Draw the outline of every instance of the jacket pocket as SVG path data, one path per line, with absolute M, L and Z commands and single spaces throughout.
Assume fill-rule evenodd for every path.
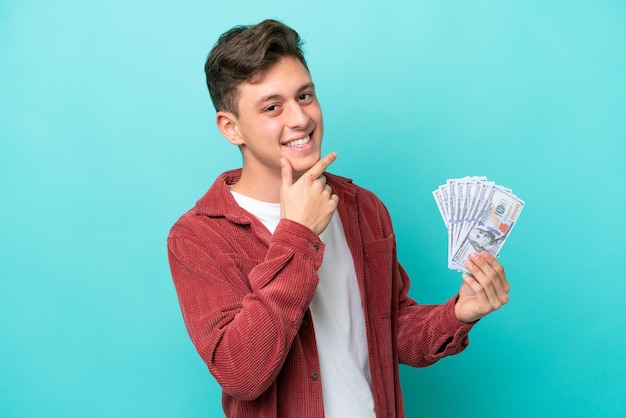
M 391 314 L 392 296 L 393 270 L 395 255 L 395 237 L 393 234 L 385 238 L 371 242 L 363 243 L 365 271 L 366 272 L 365 285 L 368 291 L 368 295 L 367 302 L 370 308 L 378 315 L 384 318 L 388 318 Z

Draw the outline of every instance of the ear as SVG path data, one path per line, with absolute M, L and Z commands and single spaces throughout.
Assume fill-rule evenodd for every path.
M 238 126 L 238 121 L 236 116 L 230 112 L 224 111 L 219 111 L 216 116 L 216 123 L 218 128 L 224 137 L 231 143 L 235 145 L 240 146 L 244 144 L 244 140 L 240 134 Z

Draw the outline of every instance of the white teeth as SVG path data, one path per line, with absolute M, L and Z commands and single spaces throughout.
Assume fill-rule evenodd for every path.
M 310 140 L 310 135 L 308 135 L 308 136 L 302 139 L 299 139 L 291 141 L 286 144 L 286 146 L 293 147 L 300 147 L 306 145 Z

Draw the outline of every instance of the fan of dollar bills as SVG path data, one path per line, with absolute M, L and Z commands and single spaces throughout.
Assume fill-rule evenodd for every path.
M 432 192 L 448 232 L 448 267 L 455 270 L 468 271 L 464 264 L 472 253 L 485 250 L 497 257 L 509 235 L 523 208 L 525 203 L 508 189 L 488 180 L 484 177 L 473 176 L 460 179 L 451 179 Z

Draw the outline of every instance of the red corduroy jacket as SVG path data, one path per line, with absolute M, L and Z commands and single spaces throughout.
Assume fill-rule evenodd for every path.
M 280 221 L 273 235 L 253 216 L 238 206 L 227 187 L 239 179 L 241 170 L 233 170 L 222 174 L 195 206 L 175 223 L 168 238 L 168 254 L 173 278 L 187 330 L 198 352 L 223 390 L 223 408 L 227 417 L 273 418 L 278 417 L 324 417 L 321 385 L 325 377 L 320 375 L 313 321 L 308 308 L 319 280 L 317 272 L 323 259 L 324 244 L 311 230 L 298 223 L 285 219 Z M 398 365 L 402 363 L 418 367 L 427 366 L 446 356 L 461 352 L 468 344 L 468 332 L 473 325 L 461 323 L 454 315 L 455 297 L 440 305 L 420 305 L 408 297 L 409 278 L 397 260 L 394 234 L 387 210 L 375 195 L 344 178 L 325 173 L 328 183 L 339 198 L 338 209 L 357 274 L 365 317 L 372 385 L 377 418 L 404 417 Z

